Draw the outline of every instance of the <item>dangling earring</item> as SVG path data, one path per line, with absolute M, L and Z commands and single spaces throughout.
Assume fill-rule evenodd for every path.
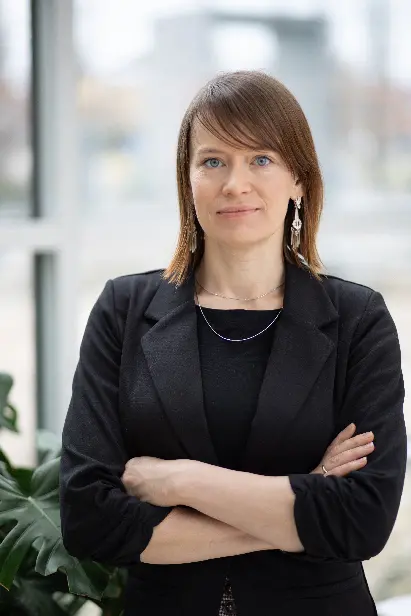
M 299 216 L 299 210 L 301 207 L 301 197 L 297 197 L 294 202 L 295 202 L 295 213 L 293 222 L 291 228 L 291 245 L 293 250 L 297 250 L 300 244 L 300 234 L 302 227 L 302 222 Z
M 197 248 L 197 233 L 195 223 L 193 223 L 192 228 L 190 234 L 190 249 L 191 253 L 195 253 L 195 252 Z
M 186 240 L 188 244 L 191 253 L 195 253 L 197 246 L 197 233 L 196 229 L 194 209 L 194 204 L 190 208 L 189 218 L 186 224 Z

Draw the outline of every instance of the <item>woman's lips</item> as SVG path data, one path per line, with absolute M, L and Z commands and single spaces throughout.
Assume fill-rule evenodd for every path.
M 253 214 L 260 210 L 258 209 L 260 208 L 247 208 L 249 209 L 229 210 L 223 210 L 216 213 L 220 216 L 223 216 L 227 218 L 231 218 L 245 216 Z

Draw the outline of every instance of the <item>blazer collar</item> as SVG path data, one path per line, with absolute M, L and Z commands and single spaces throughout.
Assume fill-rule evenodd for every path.
M 333 330 L 338 319 L 338 314 L 322 283 L 314 278 L 307 269 L 286 262 L 284 301 L 283 311 L 275 326 L 275 334 L 241 467 L 250 472 L 262 473 L 272 451 L 284 447 L 284 437 L 291 423 L 296 417 L 334 347 Z M 201 369 L 197 337 L 197 316 L 194 299 L 194 278 L 193 273 L 182 286 L 177 287 L 163 280 L 145 312 L 145 317 L 157 321 L 142 338 L 141 343 L 153 381 L 163 408 L 187 457 L 218 465 L 218 461 L 208 429 L 204 407 Z
M 306 267 L 294 265 L 285 260 L 285 283 L 283 307 L 283 312 L 295 321 L 309 324 L 320 327 L 338 318 L 338 314 L 321 282 L 315 279 Z M 158 321 L 178 307 L 188 302 L 194 308 L 194 275 L 192 272 L 186 281 L 179 288 L 162 279 L 158 289 L 147 308 L 145 313 L 146 317 Z

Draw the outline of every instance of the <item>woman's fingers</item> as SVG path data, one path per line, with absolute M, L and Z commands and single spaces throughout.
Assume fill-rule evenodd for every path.
M 339 445 L 340 444 L 350 438 L 355 432 L 356 428 L 355 424 L 351 423 L 343 430 L 342 430 L 332 442 L 330 446 L 330 447 Z
M 364 445 L 338 453 L 326 458 L 326 462 L 324 464 L 327 470 L 331 470 L 367 456 L 373 452 L 374 448 L 373 441 Z
M 339 443 L 338 445 L 332 445 L 329 449 L 327 453 L 334 456 L 337 454 L 362 446 L 366 445 L 373 442 L 374 435 L 371 431 L 366 433 L 363 433 Z
M 343 430 L 336 437 L 329 446 L 320 465 L 312 473 L 323 473 L 323 465 L 328 470 L 327 474 L 333 474 L 343 476 L 354 470 L 363 467 L 367 462 L 366 458 L 374 449 L 373 440 L 375 435 L 371 432 L 363 433 L 354 436 L 356 425 L 351 423 Z
M 345 476 L 351 472 L 358 470 L 364 467 L 367 463 L 367 457 L 362 457 L 364 458 L 357 459 L 338 466 L 327 472 L 326 477 L 331 475 L 336 476 L 341 476 L 339 477 Z

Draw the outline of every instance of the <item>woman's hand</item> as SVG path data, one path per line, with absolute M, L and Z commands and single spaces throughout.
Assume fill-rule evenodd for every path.
M 197 463 L 190 460 L 163 460 L 158 458 L 145 456 L 130 459 L 126 464 L 125 470 L 121 478 L 128 494 L 155 505 L 164 506 L 175 506 L 179 505 L 178 486 L 178 478 L 188 471 L 189 466 Z
M 363 433 L 353 437 L 356 429 L 355 424 L 351 424 L 341 431 L 328 447 L 323 458 L 318 466 L 310 473 L 320 474 L 324 474 L 322 467 L 323 465 L 327 471 L 326 475 L 344 476 L 353 471 L 358 470 L 367 464 L 367 457 L 374 449 L 373 437 L 373 432 Z

